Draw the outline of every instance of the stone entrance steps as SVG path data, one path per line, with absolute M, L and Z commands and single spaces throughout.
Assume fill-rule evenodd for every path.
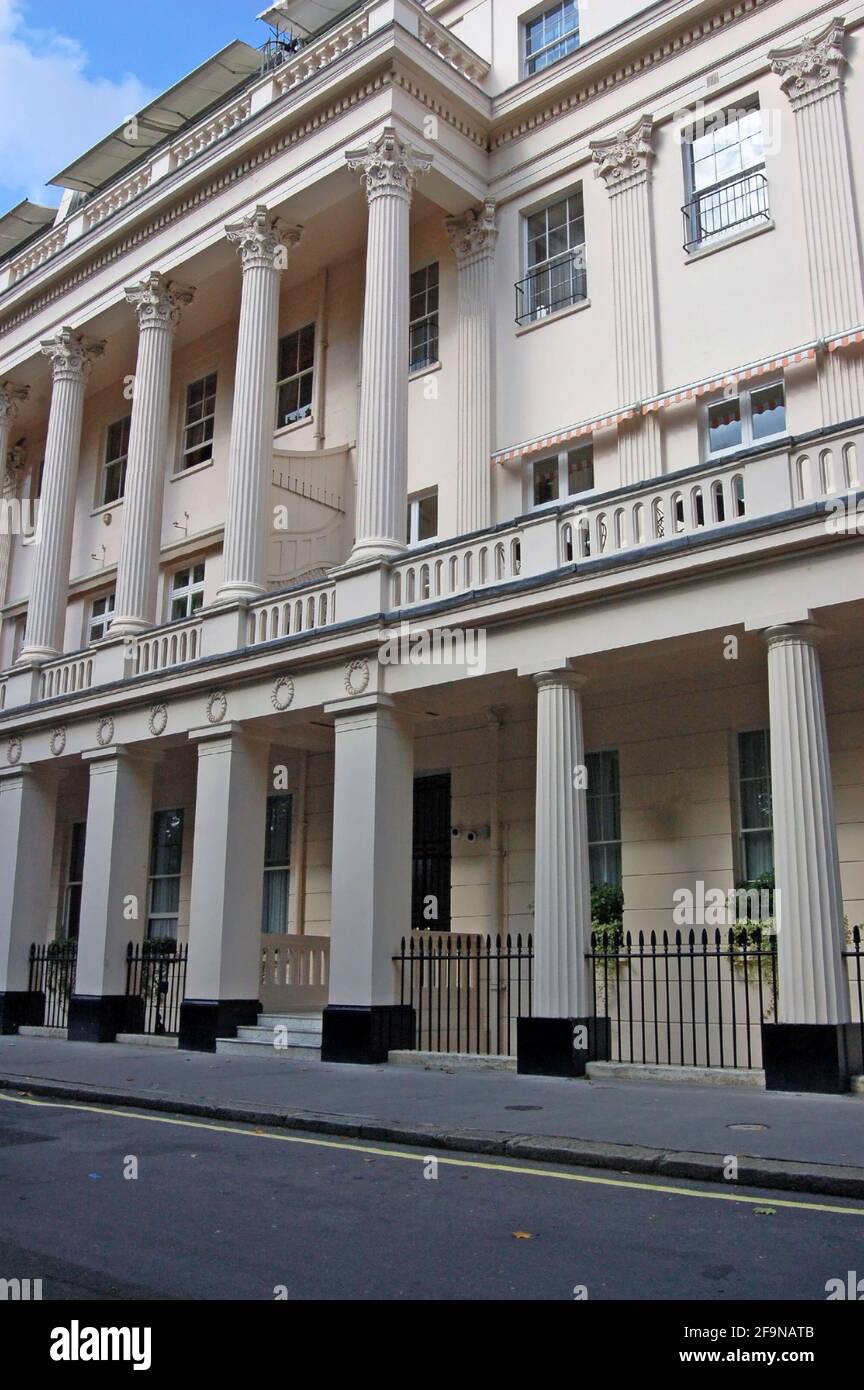
M 320 1010 L 277 1014 L 261 1013 L 255 1026 L 239 1026 L 236 1038 L 221 1038 L 216 1040 L 216 1053 L 223 1055 L 258 1057 L 271 1056 L 278 1060 L 288 1058 L 312 1060 L 319 1060 L 321 1051 L 322 1015 Z

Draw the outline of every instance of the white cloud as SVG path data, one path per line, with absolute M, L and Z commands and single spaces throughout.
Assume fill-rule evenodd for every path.
M 20 12 L 20 0 L 0 0 L 0 196 L 9 207 L 24 197 L 53 204 L 59 201 L 59 189 L 45 189 L 45 181 L 124 121 L 125 117 L 143 107 L 155 94 L 133 75 L 126 75 L 118 83 L 87 73 L 87 53 L 77 41 L 57 33 L 28 28 Z

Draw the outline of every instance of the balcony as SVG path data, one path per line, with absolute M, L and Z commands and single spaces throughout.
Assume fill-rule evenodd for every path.
M 516 324 L 522 326 L 540 320 L 587 299 L 587 277 L 584 245 L 535 268 L 522 280 L 515 285 L 516 301 Z
M 764 173 L 753 172 L 734 179 L 721 185 L 701 190 L 682 209 L 684 224 L 684 251 L 691 253 L 735 233 L 770 221 L 768 182 Z

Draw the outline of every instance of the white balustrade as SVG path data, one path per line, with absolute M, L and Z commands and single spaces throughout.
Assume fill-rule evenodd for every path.
M 93 669 L 93 659 L 90 651 L 52 661 L 43 666 L 40 675 L 40 700 L 46 700 L 89 689 L 92 683 Z
M 132 644 L 134 655 L 134 671 L 137 675 L 164 670 L 196 660 L 201 655 L 201 644 L 202 624 L 200 619 L 190 623 L 176 624 L 136 638 Z
M 253 646 L 276 640 L 280 638 L 329 626 L 335 622 L 336 587 L 333 582 L 322 586 L 292 590 L 258 601 L 249 607 L 247 644 Z
M 522 571 L 522 535 L 520 530 L 509 530 L 501 533 L 475 537 L 467 542 L 419 554 L 415 557 L 403 559 L 394 564 L 391 579 L 391 602 L 394 608 L 402 608 L 509 581 L 519 576 Z
M 261 965 L 259 995 L 265 1013 L 300 1007 L 316 1007 L 325 1005 L 328 1000 L 330 937 L 281 934 L 261 934 Z

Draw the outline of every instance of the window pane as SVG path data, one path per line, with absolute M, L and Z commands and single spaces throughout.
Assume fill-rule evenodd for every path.
M 290 871 L 286 869 L 265 871 L 263 889 L 262 924 L 261 929 L 263 934 L 288 934 L 288 920 Z
M 708 416 L 709 450 L 713 453 L 730 448 L 736 447 L 742 443 L 742 433 L 740 399 L 736 399 L 709 406 Z
M 534 488 L 534 506 L 558 499 L 558 483 L 558 458 L 556 454 L 551 458 L 535 461 L 533 470 Z
M 781 382 L 774 386 L 751 392 L 751 408 L 752 430 L 754 440 L 786 432 L 785 392 Z
M 83 878 L 85 846 L 86 842 L 86 822 L 73 823 L 71 837 L 69 871 L 68 876 L 69 882 L 81 882 Z
M 156 812 L 154 816 L 151 870 L 152 875 L 179 874 L 181 867 L 184 813 L 182 809 Z
M 290 795 L 281 795 L 268 798 L 267 805 L 267 817 L 265 837 L 265 865 L 286 865 L 290 863 L 291 824 L 292 812 L 292 799 Z
M 572 495 L 594 488 L 593 448 L 589 446 L 586 448 L 570 451 L 568 455 L 568 493 Z
M 438 498 L 437 493 L 419 499 L 417 503 L 418 523 L 418 540 L 422 541 L 436 537 L 438 533 Z

